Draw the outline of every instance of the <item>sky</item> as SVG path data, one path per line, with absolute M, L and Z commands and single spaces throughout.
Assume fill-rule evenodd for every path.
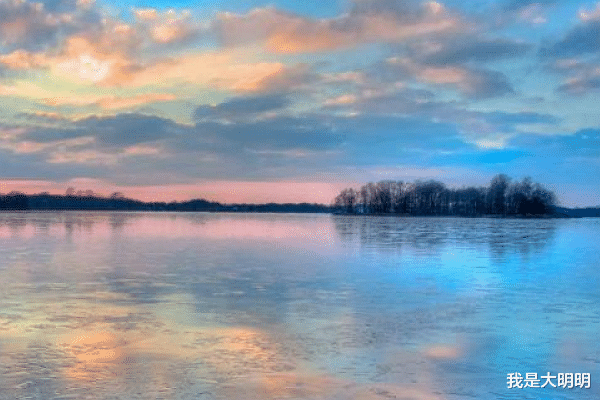
M 128 0 L 117 2 L 86 0 L 0 0 L 0 194 L 12 191 L 64 193 L 68 187 L 108 195 L 115 191 L 146 201 L 204 198 L 226 202 L 330 202 L 340 189 L 372 181 L 437 179 L 452 187 L 486 184 L 499 172 L 520 180 L 527 176 L 555 191 L 562 206 L 600 206 L 600 51 L 600 2 L 545 0 L 450 0 L 446 2 L 405 0 L 251 1 Z

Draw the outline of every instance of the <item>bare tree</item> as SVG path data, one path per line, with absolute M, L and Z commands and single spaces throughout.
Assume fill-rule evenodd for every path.
M 488 201 L 489 207 L 488 212 L 491 214 L 499 214 L 503 215 L 507 213 L 506 194 L 510 184 L 510 178 L 503 174 L 497 174 L 492 180 L 489 187 L 488 192 Z
M 381 181 L 377 183 L 370 182 L 363 186 L 357 191 L 353 189 L 345 189 L 334 199 L 334 205 L 345 212 L 350 213 L 360 212 L 369 214 L 390 213 L 417 215 L 452 215 L 473 216 L 490 214 L 495 215 L 540 215 L 552 213 L 556 202 L 554 194 L 540 185 L 532 183 L 531 178 L 526 178 L 519 182 L 510 183 L 510 178 L 502 174 L 494 176 L 488 187 L 469 187 L 457 189 L 449 189 L 442 183 L 434 180 L 420 181 L 410 184 L 399 181 Z
M 117 199 L 124 199 L 125 197 L 123 193 L 121 192 L 114 192 L 110 195 L 110 199 L 116 200 Z

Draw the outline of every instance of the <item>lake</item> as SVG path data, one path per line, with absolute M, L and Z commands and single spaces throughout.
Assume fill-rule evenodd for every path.
M 0 399 L 426 399 L 600 399 L 600 255 L 600 219 L 506 219 L 414 218 L 280 214 L 132 213 L 75 212 L 23 213 L 0 213 Z M 509 388 L 508 374 L 537 374 L 538 379 L 549 372 L 555 379 L 545 387 Z M 583 375 L 561 375 L 572 384 L 558 384 L 558 374 L 590 374 L 590 388 L 584 388 Z M 526 382 L 535 386 L 534 375 Z

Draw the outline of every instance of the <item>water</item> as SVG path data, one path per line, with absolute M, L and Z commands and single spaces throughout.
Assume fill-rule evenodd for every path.
M 409 399 L 600 399 L 600 333 L 600 220 L 522 220 L 291 215 L 133 213 L 0 213 L 0 399 Z M 527 374 L 591 373 L 591 388 L 507 388 L 507 373 Z

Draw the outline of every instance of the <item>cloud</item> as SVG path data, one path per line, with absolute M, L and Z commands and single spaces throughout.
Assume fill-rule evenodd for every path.
M 180 12 L 170 9 L 163 12 L 158 11 L 152 8 L 134 9 L 133 13 L 137 22 L 136 28 L 143 31 L 155 43 L 163 45 L 181 43 L 192 39 L 202 33 L 205 28 L 200 24 L 194 22 L 190 12 L 186 10 Z
M 378 71 L 370 73 L 372 77 L 377 75 L 385 80 L 399 82 L 414 80 L 431 85 L 440 86 L 455 89 L 466 97 L 472 99 L 482 99 L 501 96 L 515 92 L 506 74 L 491 69 L 483 64 L 524 56 L 532 48 L 531 44 L 511 40 L 495 38 L 489 38 L 477 32 L 471 34 L 459 34 L 429 39 L 415 41 L 406 46 L 396 46 L 397 56 L 388 58 L 387 63 L 375 67 Z
M 20 46 L 40 46 L 50 38 L 57 34 L 57 23 L 49 23 L 45 20 L 48 14 L 44 9 L 42 5 L 38 5 L 27 2 L 3 1 L 0 4 L 0 43 L 3 47 Z
M 122 95 L 109 95 L 87 90 L 81 93 L 75 93 L 66 89 L 54 92 L 52 89 L 46 89 L 25 81 L 19 81 L 13 86 L 6 86 L 0 85 L 0 95 L 29 98 L 48 109 L 48 107 L 60 108 L 64 106 L 78 107 L 82 107 L 86 108 L 85 112 L 90 113 L 90 107 L 96 107 L 102 110 L 115 110 L 136 108 L 143 105 L 155 103 L 172 101 L 177 99 L 176 95 L 169 93 L 144 93 L 130 96 Z
M 563 84 L 558 87 L 556 91 L 572 95 L 581 95 L 600 90 L 600 73 L 597 72 L 592 74 L 587 74 L 583 76 L 574 78 L 570 78 Z
M 63 43 L 71 37 L 80 37 L 86 39 L 98 49 L 102 49 L 106 52 L 127 50 L 129 52 L 154 45 L 170 45 L 184 42 L 196 37 L 206 28 L 193 20 L 190 12 L 185 10 L 178 12 L 172 9 L 162 12 L 151 9 L 133 9 L 134 20 L 129 22 L 124 19 L 108 17 L 104 11 L 92 1 L 56 0 L 48 0 L 40 2 L 1 0 L 0 5 L 0 43 L 5 53 L 17 50 L 43 52 L 63 47 Z
M 290 102 L 286 96 L 282 94 L 268 94 L 266 95 L 237 97 L 215 106 L 205 105 L 199 106 L 195 111 L 193 115 L 193 120 L 214 119 L 237 119 L 241 117 L 246 117 L 282 109 L 288 106 Z
M 500 60 L 509 58 L 522 57 L 532 48 L 532 44 L 503 39 L 493 39 L 470 37 L 459 37 L 444 41 L 440 41 L 433 43 L 428 43 L 428 47 L 422 46 L 417 54 L 412 54 L 421 62 L 428 65 L 453 65 L 471 62 L 480 63 Z
M 85 83 L 99 83 L 109 82 L 127 74 L 138 67 L 132 56 L 141 42 L 130 25 L 104 21 L 101 31 L 93 31 L 72 35 L 65 39 L 58 51 L 33 52 L 21 49 L 0 56 L 0 63 L 14 70 L 45 69 L 57 76 L 66 78 L 73 81 Z
M 459 90 L 469 97 L 476 99 L 481 99 L 501 96 L 506 94 L 515 93 L 506 75 L 498 71 L 485 70 L 481 69 L 465 69 L 466 77 L 455 83 Z
M 242 150 L 262 151 L 293 150 L 325 151 L 333 149 L 341 145 L 345 139 L 343 135 L 336 133 L 325 117 L 305 116 L 300 117 L 288 116 L 279 116 L 273 118 L 234 123 L 206 122 L 198 122 L 193 133 L 199 147 L 211 143 L 214 150 L 236 153 Z M 181 143 L 181 145 L 188 147 L 189 143 Z
M 544 7 L 539 3 L 534 3 L 526 6 L 522 8 L 518 11 L 518 19 L 528 22 L 535 25 L 548 23 L 547 16 L 546 18 Z
M 185 24 L 177 21 L 167 22 L 163 24 L 153 27 L 152 32 L 152 39 L 158 43 L 164 44 L 182 41 L 186 39 L 192 35 L 192 31 L 187 28 Z
M 545 63 L 544 67 L 545 71 L 561 74 L 565 76 L 564 82 L 556 88 L 556 92 L 576 96 L 598 91 L 600 87 L 600 65 L 597 60 L 600 55 L 600 2 L 594 10 L 580 10 L 579 15 L 580 23 L 573 28 L 561 39 L 553 43 L 547 44 L 540 49 L 539 53 Z
M 245 82 L 237 82 L 235 77 L 248 82 L 255 71 L 255 79 L 261 79 L 275 72 L 282 65 L 277 63 L 263 76 L 257 70 L 261 68 L 268 68 L 268 63 L 254 63 L 259 65 L 254 70 L 251 63 L 235 67 L 232 61 L 239 53 L 222 56 L 219 52 L 181 56 L 171 54 L 158 59 L 143 58 L 142 52 L 152 53 L 153 46 L 180 43 L 190 40 L 198 32 L 188 12 L 167 11 L 159 14 L 151 21 L 144 20 L 127 23 L 118 19 L 104 18 L 92 24 L 66 30 L 54 41 L 55 47 L 45 45 L 37 47 L 19 45 L 13 50 L 0 55 L 0 65 L 12 70 L 25 71 L 36 69 L 46 70 L 57 77 L 81 84 L 94 84 L 107 87 L 122 86 L 154 86 L 163 83 L 166 79 L 156 79 L 164 72 L 167 76 L 160 78 L 170 78 L 181 81 L 210 85 L 219 78 L 215 72 L 207 71 L 207 66 L 212 66 L 222 72 L 222 82 L 214 82 L 227 86 L 228 72 L 230 72 L 232 84 L 242 86 Z M 57 21 L 56 25 L 61 27 L 69 25 L 68 21 Z M 27 28 L 27 37 L 31 36 L 31 29 Z M 3 17 L 0 14 L 0 31 Z M 204 79 L 202 75 L 208 75 L 210 79 Z M 4 49 L 10 49 L 5 43 Z
M 120 147 L 155 141 L 176 135 L 184 131 L 178 125 L 170 120 L 157 117 L 137 114 L 120 114 L 113 117 L 91 117 L 77 122 L 76 126 L 80 127 L 87 134 L 95 137 L 97 143 L 109 147 Z
M 76 106 L 88 106 L 93 105 L 105 110 L 113 110 L 131 108 L 142 105 L 159 102 L 163 102 L 175 100 L 177 97 L 171 94 L 152 93 L 128 97 L 92 95 L 88 96 L 57 97 L 45 98 L 44 103 L 51 106 L 73 105 Z
M 502 72 L 451 64 L 433 65 L 421 64 L 410 59 L 406 58 L 391 58 L 383 68 L 387 68 L 388 79 L 396 74 L 399 78 L 404 77 L 413 77 L 418 81 L 434 85 L 440 85 L 456 89 L 465 96 L 474 99 L 482 99 L 500 96 L 514 92 L 513 88 L 508 79 Z
M 320 18 L 288 13 L 274 7 L 258 8 L 242 14 L 218 13 L 212 22 L 203 23 L 186 10 L 131 9 L 131 15 L 102 12 L 102 5 L 76 0 L 47 0 L 40 4 L 0 1 L 0 66 L 4 75 L 0 87 L 9 114 L 0 133 L 1 160 L 36 160 L 40 175 L 44 167 L 69 177 L 71 166 L 82 176 L 110 173 L 132 182 L 174 179 L 189 181 L 190 177 L 266 179 L 322 173 L 332 167 L 337 171 L 352 165 L 397 165 L 399 157 L 409 165 L 425 166 L 437 160 L 460 160 L 458 153 L 479 161 L 477 154 L 497 151 L 480 163 L 507 161 L 517 138 L 530 131 L 550 130 L 563 121 L 549 113 L 492 111 L 541 106 L 526 103 L 515 85 L 524 83 L 522 64 L 535 68 L 526 58 L 536 44 L 511 39 L 530 32 L 476 23 L 435 1 L 351 0 L 345 12 L 334 17 Z M 574 95 L 600 89 L 597 59 L 597 7 L 580 11 L 578 24 L 544 47 L 535 61 L 545 63 L 567 77 L 557 91 Z M 514 18 L 534 19 L 553 2 L 510 1 L 495 8 Z M 142 114 L 95 116 L 135 109 L 192 122 L 186 124 Z M 537 80 L 527 80 L 527 88 L 536 87 Z M 578 123 L 580 117 L 569 117 L 567 123 Z
M 510 0 L 501 5 L 497 16 L 502 23 L 518 21 L 525 22 L 536 25 L 548 23 L 546 15 L 548 9 L 558 4 L 559 0 Z
M 433 123 L 444 123 L 460 135 L 461 140 L 482 147 L 504 147 L 510 138 L 533 129 L 538 130 L 542 127 L 548 127 L 558 124 L 561 120 L 553 115 L 526 111 L 511 113 L 498 111 L 484 112 L 465 109 L 465 104 L 461 102 L 450 102 L 436 101 L 433 93 L 422 89 L 413 89 L 409 87 L 401 87 L 390 91 L 370 92 L 366 90 L 351 96 L 352 101 L 330 101 L 324 106 L 337 111 L 342 111 L 349 115 L 357 115 L 350 121 L 360 118 L 371 118 L 373 122 L 373 127 L 377 127 L 376 120 L 383 117 L 404 118 L 411 118 L 419 121 Z M 423 139 L 426 143 L 435 142 L 435 138 Z M 441 133 L 442 139 L 445 134 Z
M 588 71 L 595 68 L 594 64 L 587 62 L 583 62 L 575 58 L 560 58 L 562 59 L 553 60 L 545 65 L 544 66 L 545 70 L 551 72 L 559 73 L 578 72 L 583 72 Z
M 79 151 L 58 149 L 57 151 L 53 152 L 47 160 L 48 164 L 80 164 L 103 165 L 113 165 L 117 163 L 118 155 L 91 150 L 87 150 Z
M 505 4 L 504 9 L 508 11 L 520 10 L 535 4 L 538 4 L 542 6 L 548 6 L 556 4 L 558 0 L 510 0 Z
M 43 9 L 51 13 L 63 13 L 70 12 L 76 9 L 79 3 L 75 0 L 43 0 L 38 3 L 43 4 Z
M 584 22 L 592 21 L 596 21 L 600 20 L 600 3 L 597 3 L 595 9 L 591 10 L 589 10 L 581 9 L 578 15 L 579 19 Z
M 23 50 L 16 50 L 8 54 L 0 55 L 0 63 L 2 64 L 7 68 L 14 70 L 26 70 L 39 68 L 47 64 L 46 57 L 41 53 L 33 53 Z
M 540 55 L 544 64 L 544 71 L 560 74 L 565 77 L 564 82 L 556 88 L 556 92 L 576 96 L 598 91 L 600 87 L 600 65 L 597 60 L 600 55 L 600 5 L 597 5 L 595 10 L 589 11 L 580 11 L 579 17 L 582 22 L 577 25 L 572 29 L 560 40 L 540 48 Z
M 162 59 L 146 65 L 124 65 L 109 74 L 100 83 L 107 86 L 141 87 L 146 86 L 161 86 L 165 84 L 176 84 L 187 83 L 222 90 L 231 90 L 241 92 L 259 92 L 263 90 L 270 90 L 277 85 L 272 84 L 273 80 L 287 76 L 294 69 L 277 62 L 239 62 L 240 53 L 230 52 L 210 52 L 212 53 L 188 54 L 170 59 Z
M 597 53 L 600 48 L 600 21 L 592 19 L 578 25 L 566 34 L 564 38 L 548 46 L 544 47 L 540 50 L 540 54 L 544 57 L 565 58 L 593 53 Z
M 82 7 L 75 2 L 67 0 L 55 0 L 36 3 L 25 1 L 0 1 L 0 45 L 7 51 L 19 49 L 30 50 L 41 50 L 49 46 L 55 45 L 62 37 L 92 27 L 100 22 L 100 14 L 94 10 L 86 7 Z
M 129 158 L 163 157 L 163 144 L 165 139 L 182 134 L 185 128 L 169 120 L 136 114 L 122 114 L 112 117 L 91 117 L 76 121 L 62 121 L 62 127 L 31 126 L 20 131 L 9 131 L 0 138 L 0 149 L 5 149 L 17 155 L 34 155 L 48 164 L 56 165 L 71 164 L 91 167 L 111 165 L 115 166 Z M 92 173 L 93 169 L 86 169 L 86 173 Z M 82 173 L 78 168 L 72 172 Z
M 130 31 L 129 26 L 115 26 L 116 32 L 93 39 L 90 35 L 69 37 L 58 55 L 49 55 L 21 50 L 0 56 L 0 63 L 11 69 L 22 70 L 33 68 L 46 69 L 53 75 L 70 82 L 87 85 L 92 84 L 106 88 L 174 87 L 181 84 L 191 84 L 215 90 L 233 91 L 242 93 L 261 92 L 277 92 L 296 89 L 314 81 L 315 75 L 307 65 L 287 66 L 279 62 L 240 62 L 240 59 L 253 57 L 245 51 L 219 51 L 195 54 L 187 54 L 141 63 L 134 56 L 137 40 L 132 32 L 130 39 L 126 37 Z M 96 96 L 97 100 L 72 94 L 72 104 L 89 104 L 99 101 L 102 108 L 122 108 L 119 106 L 111 106 L 109 102 L 112 97 L 116 104 L 130 102 L 142 103 L 157 100 L 167 100 L 167 96 L 150 95 L 118 96 Z M 67 96 L 53 95 L 50 91 L 39 88 L 34 90 L 29 83 L 30 90 L 21 91 L 16 87 L 2 86 L 2 92 L 6 94 L 43 99 Z M 118 36 L 118 30 L 124 30 L 124 37 L 113 42 L 112 36 Z M 54 103 L 70 103 L 67 99 L 56 99 Z M 54 100 L 44 101 L 50 104 Z M 105 98 L 109 101 L 103 101 L 101 97 Z
M 17 114 L 16 117 L 21 118 L 43 124 L 54 124 L 58 122 L 64 122 L 69 120 L 58 113 L 52 112 L 38 111 L 33 112 L 25 112 Z
M 309 65 L 305 64 L 297 64 L 299 65 L 287 66 L 276 73 L 268 75 L 249 85 L 240 86 L 237 91 L 272 92 L 284 92 L 305 89 L 312 90 L 310 85 L 317 83 L 321 79 L 312 69 Z
M 326 99 L 324 103 L 324 106 L 329 107 L 334 106 L 346 105 L 355 103 L 357 100 L 357 96 L 352 94 L 345 94 L 343 95 L 337 96 L 332 98 Z
M 69 137 L 67 134 L 62 137 L 57 137 L 56 140 L 49 142 L 29 141 L 25 136 L 21 137 L 16 140 L 9 141 L 5 140 L 0 141 L 0 148 L 11 151 L 17 155 L 41 153 L 54 155 L 57 152 L 74 154 L 87 151 L 85 148 L 94 142 L 94 138 L 89 136 Z
M 167 174 L 192 175 L 201 171 L 212 176 L 235 176 L 233 172 L 256 176 L 268 169 L 276 166 L 290 172 L 287 166 L 290 162 L 295 165 L 304 160 L 329 159 L 329 152 L 339 150 L 345 139 L 343 134 L 337 133 L 326 118 L 314 116 L 290 117 L 279 117 L 256 120 L 229 122 L 202 121 L 194 125 L 179 124 L 167 119 L 137 114 L 120 114 L 107 117 L 91 117 L 75 121 L 62 121 L 63 127 L 32 126 L 21 130 L 7 129 L 0 139 L 0 147 L 15 154 L 36 154 L 52 164 L 121 165 L 124 171 L 148 178 L 152 171 L 162 171 Z M 251 100 L 246 103 L 236 100 L 221 108 L 248 113 L 252 112 Z M 140 171 L 134 164 L 123 164 L 133 157 L 142 157 L 149 162 Z M 255 165 L 254 169 L 248 169 L 250 165 Z
M 310 114 L 291 116 L 268 116 L 272 110 L 280 110 L 287 105 L 283 95 L 241 97 L 230 100 L 204 111 L 203 118 L 194 125 L 179 124 L 169 120 L 138 114 L 122 114 L 111 117 L 92 117 L 72 122 L 62 121 L 64 128 L 33 127 L 22 129 L 7 129 L 0 139 L 1 147 L 19 157 L 38 157 L 46 162 L 35 166 L 46 171 L 45 176 L 56 174 L 67 177 L 84 176 L 108 177 L 106 168 L 110 167 L 110 179 L 117 182 L 160 184 L 207 179 L 256 179 L 271 180 L 294 179 L 301 176 L 318 176 L 326 171 L 332 171 L 328 179 L 338 179 L 347 168 L 394 167 L 401 160 L 403 164 L 423 167 L 464 163 L 464 159 L 477 160 L 478 165 L 506 163 L 525 154 L 519 149 L 494 150 L 497 146 L 489 147 L 498 133 L 464 132 L 461 123 L 471 120 L 514 129 L 514 124 L 541 124 L 556 120 L 551 115 L 531 113 L 486 113 L 461 110 L 451 103 L 419 103 L 411 93 L 406 93 L 405 104 L 409 115 L 382 115 L 382 105 L 387 104 L 393 112 L 398 112 L 398 103 L 394 104 L 391 98 L 357 98 L 356 102 L 344 105 L 367 111 L 367 106 L 379 106 L 378 111 L 347 117 Z M 237 115 L 225 121 L 218 121 L 220 115 Z M 500 147 L 513 143 L 508 135 Z M 69 165 L 79 174 L 68 172 Z M 256 115 L 264 115 L 259 119 L 252 117 Z
M 460 18 L 451 13 L 439 3 L 431 1 L 420 6 L 408 7 L 401 2 L 382 0 L 375 1 L 355 1 L 350 12 L 337 18 L 316 20 L 286 13 L 272 7 L 255 9 L 244 15 L 220 13 L 213 27 L 221 43 L 226 46 L 237 46 L 255 42 L 264 43 L 268 50 L 277 53 L 319 52 L 377 42 L 399 42 L 422 36 L 458 30 L 463 24 Z
M 152 8 L 146 8 L 144 9 L 134 9 L 133 13 L 137 20 L 142 21 L 153 21 L 157 20 L 159 16 L 159 12 L 156 9 Z
M 561 58 L 547 63 L 544 67 L 546 71 L 563 75 L 565 78 L 564 82 L 556 88 L 556 92 L 575 96 L 583 95 L 600 90 L 600 64 L 593 58 L 589 61 L 582 61 L 576 58 Z
M 90 117 L 67 124 L 64 128 L 29 128 L 25 134 L 19 135 L 18 139 L 28 141 L 42 143 L 50 143 L 70 139 L 85 137 L 92 137 L 94 144 L 106 148 L 113 148 L 160 140 L 177 133 L 177 124 L 169 120 L 156 117 L 137 114 L 119 114 L 111 117 Z

